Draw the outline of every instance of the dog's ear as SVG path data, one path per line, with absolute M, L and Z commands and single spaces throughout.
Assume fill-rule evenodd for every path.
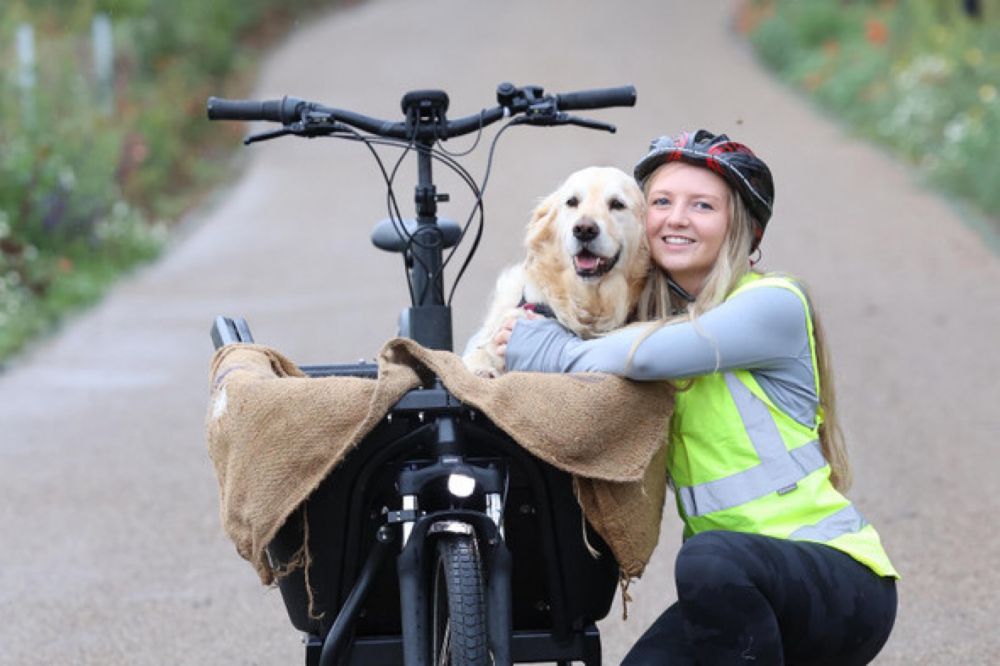
M 554 192 L 543 199 L 532 212 L 531 218 L 527 226 L 527 231 L 525 239 L 525 244 L 529 252 L 534 248 L 551 240 L 555 232 L 554 220 L 558 214 L 561 197 L 559 192 Z

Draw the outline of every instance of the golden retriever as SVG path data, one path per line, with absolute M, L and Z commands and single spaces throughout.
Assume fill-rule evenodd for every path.
M 619 169 L 608 167 L 589 167 L 571 174 L 563 184 L 536 207 L 529 222 L 525 241 L 526 257 L 522 262 L 506 269 L 499 276 L 492 302 L 482 326 L 469 343 L 463 358 L 468 368 L 482 376 L 495 377 L 504 371 L 504 359 L 496 354 L 494 338 L 505 321 L 512 316 L 523 316 L 525 308 L 548 314 L 582 338 L 592 338 L 624 326 L 635 307 L 649 271 L 649 252 L 644 230 L 644 197 L 633 178 Z

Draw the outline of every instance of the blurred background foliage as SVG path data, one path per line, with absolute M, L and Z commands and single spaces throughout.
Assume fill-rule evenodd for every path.
M 158 254 L 172 226 L 218 178 L 243 129 L 233 125 L 213 126 L 203 121 L 205 99 L 212 94 L 245 94 L 258 56 L 303 13 L 335 0 L 4 0 L 0 8 L 0 363 L 31 338 L 47 330 L 67 311 L 97 299 L 119 273 Z M 99 14 L 110 19 L 114 58 L 111 79 L 102 88 L 93 47 L 92 23 Z M 34 63 L 28 81 L 17 41 L 27 25 L 34 34 Z
M 841 118 L 862 135 L 886 145 L 913 164 L 941 190 L 979 209 L 996 234 L 1000 229 L 1000 24 L 1000 0 L 750 0 L 741 7 L 738 25 L 748 35 L 759 57 L 785 80 L 809 94 L 825 110 Z

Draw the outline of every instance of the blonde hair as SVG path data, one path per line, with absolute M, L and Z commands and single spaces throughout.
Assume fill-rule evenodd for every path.
M 700 315 L 722 303 L 752 269 L 749 261 L 756 223 L 740 195 L 730 186 L 729 191 L 729 223 L 716 261 L 693 302 L 687 304 L 670 290 L 666 272 L 654 266 L 639 301 L 636 320 L 652 322 L 633 344 L 629 354 L 629 366 L 637 349 L 646 338 L 662 326 L 681 321 L 689 321 L 696 326 Z M 851 484 L 851 472 L 844 439 L 837 418 L 834 384 L 824 332 L 805 287 L 799 283 L 808 302 L 812 321 L 819 389 L 817 418 L 819 422 L 818 431 L 821 449 L 831 468 L 830 482 L 839 491 L 845 491 Z M 661 166 L 647 177 L 643 183 L 644 196 L 648 199 L 650 186 Z

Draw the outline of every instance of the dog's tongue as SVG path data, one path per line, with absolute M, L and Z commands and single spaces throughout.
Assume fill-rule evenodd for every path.
M 576 256 L 576 263 L 578 269 L 586 271 L 592 271 L 597 269 L 600 259 L 595 255 L 586 252 L 582 252 Z

